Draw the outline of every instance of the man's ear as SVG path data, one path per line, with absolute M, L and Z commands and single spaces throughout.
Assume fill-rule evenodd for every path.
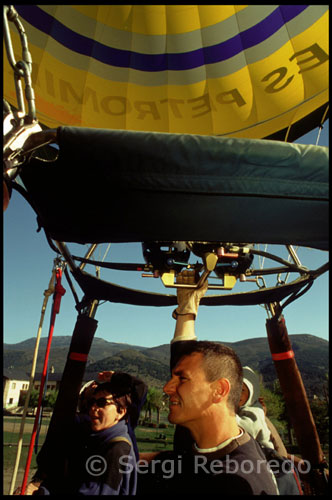
M 214 382 L 213 395 L 213 401 L 214 403 L 218 403 L 228 396 L 231 387 L 230 382 L 227 378 L 221 378 Z

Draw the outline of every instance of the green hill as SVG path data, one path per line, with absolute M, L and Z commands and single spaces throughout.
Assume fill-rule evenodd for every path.
M 161 388 L 169 376 L 169 365 L 170 345 L 166 344 L 150 348 L 122 343 L 109 342 L 103 339 L 96 337 L 93 342 L 86 370 L 85 379 L 91 378 L 99 371 L 112 369 L 130 372 L 134 375 L 138 375 L 148 383 Z M 326 377 L 329 367 L 329 342 L 310 334 L 297 334 L 290 337 L 297 362 L 309 397 L 323 395 L 322 384 L 326 382 Z M 269 387 L 277 377 L 269 349 L 267 338 L 263 337 L 233 342 L 223 342 L 233 348 L 238 354 L 243 365 L 248 365 L 262 374 L 265 385 Z M 14 378 L 16 373 L 30 373 L 35 343 L 35 339 L 30 339 L 16 344 L 4 344 L 4 370 Z M 49 361 L 49 366 L 54 366 L 56 372 L 63 372 L 71 339 L 69 336 L 54 336 Z M 36 372 L 41 372 L 47 339 L 45 338 L 40 340 L 40 346 Z
M 92 376 L 100 371 L 108 370 L 123 371 L 131 373 L 133 375 L 138 376 L 150 386 L 162 387 L 169 376 L 169 369 L 168 364 L 148 356 L 147 355 L 133 349 L 127 349 L 109 357 L 105 358 L 89 365 L 86 370 L 86 379 L 95 378 Z

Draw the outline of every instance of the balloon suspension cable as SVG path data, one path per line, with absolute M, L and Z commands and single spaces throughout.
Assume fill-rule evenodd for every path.
M 59 241 L 54 241 L 57 247 L 56 251 L 60 252 L 64 258 L 69 268 L 72 273 L 83 270 L 87 262 L 82 262 L 78 268 L 75 263 L 74 259 L 65 242 Z M 86 311 L 86 300 L 79 301 L 78 297 L 76 293 L 69 274 L 65 272 L 66 277 L 70 286 L 72 292 L 76 303 L 75 308 L 81 312 Z M 94 262 L 89 260 L 92 256 L 98 245 L 94 243 L 90 247 L 86 253 L 84 260 L 90 262 Z M 92 302 L 94 304 L 91 308 L 91 316 L 89 313 L 89 317 L 94 317 L 99 302 L 97 300 Z M 50 244 L 52 241 L 49 237 L 48 240 Z M 53 242 L 52 247 L 53 249 Z
M 264 266 L 265 256 L 264 254 L 261 259 L 261 255 L 258 255 L 258 265 L 260 270 L 262 270 Z M 261 279 L 263 284 L 262 287 L 260 287 L 258 279 L 257 279 L 256 283 L 259 288 L 266 287 L 266 284 L 264 279 L 261 275 L 259 278 Z M 267 304 L 257 304 L 261 307 L 265 308 L 268 316 L 269 318 L 269 310 Z M 269 244 L 265 244 L 264 251 L 265 252 L 267 251 L 268 245 Z M 260 246 L 260 244 L 258 244 L 258 249 Z
M 85 256 L 85 259 L 88 259 L 93 256 L 93 254 L 97 247 L 97 244 L 92 244 L 88 250 Z M 85 264 L 83 261 L 79 267 L 81 271 L 82 270 L 83 270 L 85 266 Z
M 101 261 L 103 263 L 109 251 L 111 244 L 112 243 L 109 243 L 104 254 L 104 256 Z M 96 265 L 96 275 L 99 279 L 100 277 L 100 266 Z
M 288 126 L 284 140 L 284 142 L 288 142 L 288 139 L 289 135 L 292 125 L 292 124 L 291 122 L 289 126 Z
M 309 287 L 306 287 L 303 292 L 299 293 L 293 293 L 289 299 L 281 306 L 280 302 L 276 303 L 270 303 L 261 305 L 266 309 L 268 319 L 270 319 L 278 314 L 279 318 L 284 308 L 291 302 L 307 291 L 311 286 L 312 282 L 311 282 Z M 286 245 L 289 254 L 287 259 L 289 262 L 291 258 L 295 265 L 302 269 L 303 267 L 299 258 L 297 255 L 296 251 L 298 247 L 297 246 L 295 250 L 292 245 Z M 281 272 L 277 276 L 277 282 L 281 285 L 286 284 L 290 273 L 288 272 L 284 280 L 281 280 Z M 267 245 L 266 245 L 264 253 L 266 253 L 266 249 Z
M 74 297 L 76 303 L 75 307 L 79 312 L 82 307 L 81 303 L 79 300 L 71 279 L 67 267 L 65 270 L 65 274 L 70 287 Z M 97 244 L 92 244 L 88 250 L 85 256 L 85 260 L 89 263 L 89 258 L 93 256 L 93 254 L 97 247 Z M 82 262 L 80 266 L 79 267 L 80 270 L 83 270 L 86 264 L 86 262 Z M 96 266 L 96 274 L 99 278 L 98 272 Z M 105 255 L 104 259 L 106 257 L 106 253 Z M 109 246 L 110 248 L 110 243 Z
M 80 302 L 74 286 L 69 274 L 67 267 L 64 269 L 64 273 L 66 277 L 68 283 L 74 298 L 75 302 L 75 308 L 79 307 L 79 304 Z
M 48 362 L 54 329 L 56 315 L 59 313 L 61 300 L 66 291 L 62 286 L 61 283 L 62 274 L 65 263 L 59 258 L 55 258 L 55 274 L 56 278 L 51 315 L 49 332 L 44 361 L 43 369 L 41 379 L 38 403 L 32 434 L 30 441 L 27 460 L 20 494 L 24 496 L 28 478 L 34 445 L 36 438 L 40 412 L 41 411 L 42 401 L 47 373 Z
M 319 143 L 321 132 L 323 128 L 323 124 L 324 122 L 329 109 L 329 105 L 327 105 L 326 109 L 322 118 L 321 123 L 320 123 L 318 132 L 317 136 L 316 145 L 315 143 L 316 147 Z
M 289 262 L 291 258 L 292 259 L 294 264 L 301 268 L 303 267 L 300 260 L 297 255 L 296 251 L 298 248 L 297 246 L 295 250 L 292 245 L 286 245 L 286 247 L 289 253 L 287 261 L 288 260 Z M 277 280 L 278 284 L 283 285 L 281 284 L 286 284 L 290 275 L 290 272 L 288 272 L 283 280 L 282 281 L 281 276 L 282 272 L 277 275 Z

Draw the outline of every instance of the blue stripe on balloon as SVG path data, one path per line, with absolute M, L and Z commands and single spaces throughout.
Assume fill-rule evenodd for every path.
M 75 32 L 64 25 L 35 5 L 15 5 L 18 14 L 33 26 L 53 38 L 58 42 L 69 49 L 85 56 L 92 57 L 105 64 L 120 67 L 127 67 L 138 70 L 154 72 L 170 70 L 175 71 L 187 70 L 210 64 L 221 62 L 235 56 L 244 50 L 263 42 L 280 29 L 283 25 L 296 17 L 308 7 L 299 5 L 281 5 L 261 22 L 226 41 L 214 45 L 183 53 L 161 54 L 145 54 L 124 50 L 112 48 Z

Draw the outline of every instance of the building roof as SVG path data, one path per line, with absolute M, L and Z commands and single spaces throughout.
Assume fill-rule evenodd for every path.
M 31 375 L 23 370 L 14 368 L 15 369 L 4 369 L 3 374 L 4 378 L 11 380 L 20 380 L 29 381 Z M 63 372 L 55 372 L 53 373 L 49 372 L 47 378 L 48 382 L 60 382 L 62 378 Z M 85 383 L 91 380 L 97 380 L 99 371 L 94 372 L 90 372 L 89 374 L 84 374 L 82 383 Z M 34 378 L 34 382 L 37 382 L 41 380 L 42 374 L 41 372 L 36 372 Z
M 10 369 L 9 368 L 3 370 L 3 376 L 8 379 L 11 380 L 16 380 L 29 381 L 30 377 L 30 374 L 29 374 L 23 370 L 18 368 L 17 370 L 16 368 Z
M 48 383 L 49 382 L 60 382 L 62 378 L 63 373 L 61 372 L 55 372 L 53 373 L 49 372 L 47 376 Z M 42 373 L 40 372 L 36 372 L 35 375 L 34 380 L 35 382 L 40 381 L 42 377 Z

